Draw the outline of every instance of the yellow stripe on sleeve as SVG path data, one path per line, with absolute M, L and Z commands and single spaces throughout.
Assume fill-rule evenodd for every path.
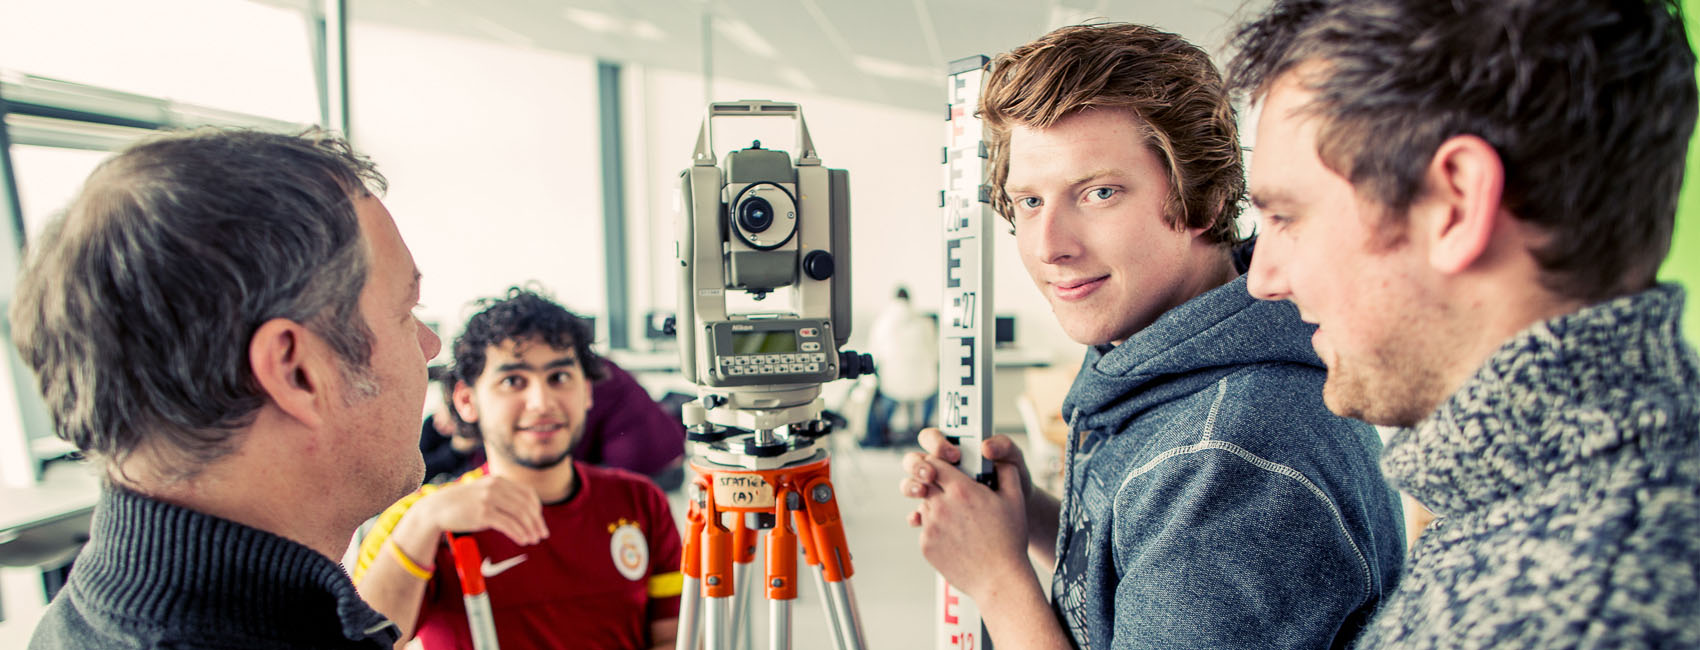
M 378 516 L 372 528 L 362 540 L 356 563 L 351 572 L 353 582 L 358 585 L 366 572 L 379 555 L 384 554 L 384 545 L 398 524 L 411 508 L 421 499 L 441 489 L 442 485 L 425 485 L 415 492 L 403 498 L 388 508 Z M 448 484 L 453 484 L 477 479 L 485 475 L 481 468 L 470 471 Z
M 382 554 L 385 543 L 400 521 L 417 501 L 438 489 L 433 485 L 427 485 L 414 493 L 402 498 L 379 515 L 372 528 L 362 540 L 356 566 L 352 568 L 352 577 L 354 584 L 358 585 L 377 557 Z
M 649 598 L 665 598 L 681 596 L 683 587 L 683 574 L 678 571 L 652 576 L 648 581 L 647 590 Z

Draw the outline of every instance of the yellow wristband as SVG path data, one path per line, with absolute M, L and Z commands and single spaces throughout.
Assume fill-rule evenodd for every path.
M 411 559 L 394 543 L 393 539 L 386 539 L 385 544 L 390 552 L 405 571 L 419 579 L 424 580 L 430 580 L 434 572 L 421 567 Z

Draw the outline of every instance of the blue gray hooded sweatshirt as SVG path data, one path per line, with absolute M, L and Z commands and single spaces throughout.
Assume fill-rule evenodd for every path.
M 1292 304 L 1259 301 L 1248 295 L 1244 276 L 1174 308 L 1120 346 L 1091 348 L 1063 406 L 1071 428 L 1053 588 L 1053 607 L 1078 648 L 1310 649 L 1348 646 L 1399 576 L 1405 539 L 1397 495 L 1386 486 L 1377 464 L 1381 441 L 1371 426 L 1331 415 L 1321 401 L 1325 371 L 1308 342 L 1314 328 L 1302 322 Z

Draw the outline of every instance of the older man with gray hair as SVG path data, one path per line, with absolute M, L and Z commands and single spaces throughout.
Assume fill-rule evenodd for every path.
M 99 166 L 64 215 L 31 247 L 10 315 L 16 346 L 36 373 L 58 432 L 105 467 L 107 478 L 87 547 L 38 628 L 30 648 L 235 647 L 260 648 L 381 648 L 394 643 L 395 627 L 361 600 L 336 559 L 359 524 L 420 484 L 423 467 L 414 437 L 427 383 L 426 363 L 441 347 L 437 337 L 414 317 L 420 275 L 386 208 L 373 193 L 384 184 L 369 162 L 330 136 L 205 130 L 145 140 Z

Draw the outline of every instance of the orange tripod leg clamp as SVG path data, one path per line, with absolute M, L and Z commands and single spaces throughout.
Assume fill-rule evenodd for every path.
M 821 477 L 810 482 L 804 492 L 806 504 L 805 511 L 810 522 L 814 542 L 827 582 L 839 582 L 853 575 L 853 568 L 841 517 L 829 479 Z
M 705 520 L 705 550 L 702 571 L 703 596 L 710 598 L 730 597 L 734 594 L 732 534 L 720 521 L 720 512 L 711 505 L 707 509 Z M 712 494 L 709 501 L 712 505 Z
M 787 490 L 780 490 L 775 507 L 776 526 L 768 535 L 767 569 L 766 571 L 767 583 L 766 593 L 769 600 L 794 600 L 797 596 L 797 536 L 791 529 L 791 522 L 787 505 L 787 497 L 792 493 Z
M 813 525 L 807 514 L 806 509 L 793 511 L 790 516 L 796 527 L 796 533 L 802 545 L 806 563 L 811 566 L 818 566 L 822 564 Z
M 681 573 L 688 578 L 701 578 L 702 539 L 705 527 L 705 515 L 702 507 L 695 501 L 690 501 L 687 518 L 689 527 L 684 539 L 681 567 Z

